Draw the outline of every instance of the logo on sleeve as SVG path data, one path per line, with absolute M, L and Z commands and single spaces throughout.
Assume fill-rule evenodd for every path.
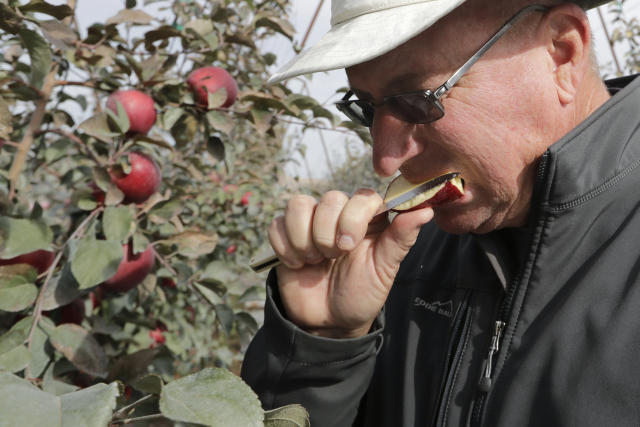
M 450 318 L 453 316 L 453 304 L 452 300 L 444 301 L 438 301 L 430 302 L 426 301 L 422 298 L 416 297 L 414 301 L 414 306 L 423 308 L 436 314 Z

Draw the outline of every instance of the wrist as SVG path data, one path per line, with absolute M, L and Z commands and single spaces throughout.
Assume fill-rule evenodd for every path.
M 370 333 L 374 322 L 372 321 L 362 327 L 353 329 L 351 328 L 303 328 L 304 331 L 312 335 L 326 338 L 337 339 L 348 339 L 359 338 L 364 336 Z

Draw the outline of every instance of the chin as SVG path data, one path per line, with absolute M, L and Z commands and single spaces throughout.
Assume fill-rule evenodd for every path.
M 434 222 L 444 231 L 453 234 L 464 234 L 468 233 L 483 234 L 490 232 L 498 228 L 493 222 L 491 217 L 475 210 L 466 210 L 461 211 L 457 209 L 434 209 Z

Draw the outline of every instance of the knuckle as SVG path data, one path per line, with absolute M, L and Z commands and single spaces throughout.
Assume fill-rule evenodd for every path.
M 307 195 L 301 194 L 297 194 L 292 197 L 288 202 L 286 208 L 287 212 L 293 211 L 297 211 L 301 209 L 306 209 L 315 206 L 316 200 L 312 197 Z
M 333 190 L 324 194 L 321 199 L 321 203 L 332 206 L 339 206 L 344 204 L 349 198 L 349 196 L 343 192 L 335 190 Z
M 268 227 L 268 234 L 271 235 L 278 233 L 280 231 L 282 222 L 283 222 L 283 216 L 278 216 L 272 220 Z

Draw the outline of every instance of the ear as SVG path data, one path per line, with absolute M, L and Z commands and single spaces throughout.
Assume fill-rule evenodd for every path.
M 578 6 L 572 3 L 568 3 L 549 10 L 545 18 L 544 27 L 547 51 L 552 65 L 553 78 L 557 91 L 558 99 L 562 105 L 570 104 L 574 99 L 581 83 L 587 71 L 591 65 L 591 35 L 589 23 L 585 12 Z

